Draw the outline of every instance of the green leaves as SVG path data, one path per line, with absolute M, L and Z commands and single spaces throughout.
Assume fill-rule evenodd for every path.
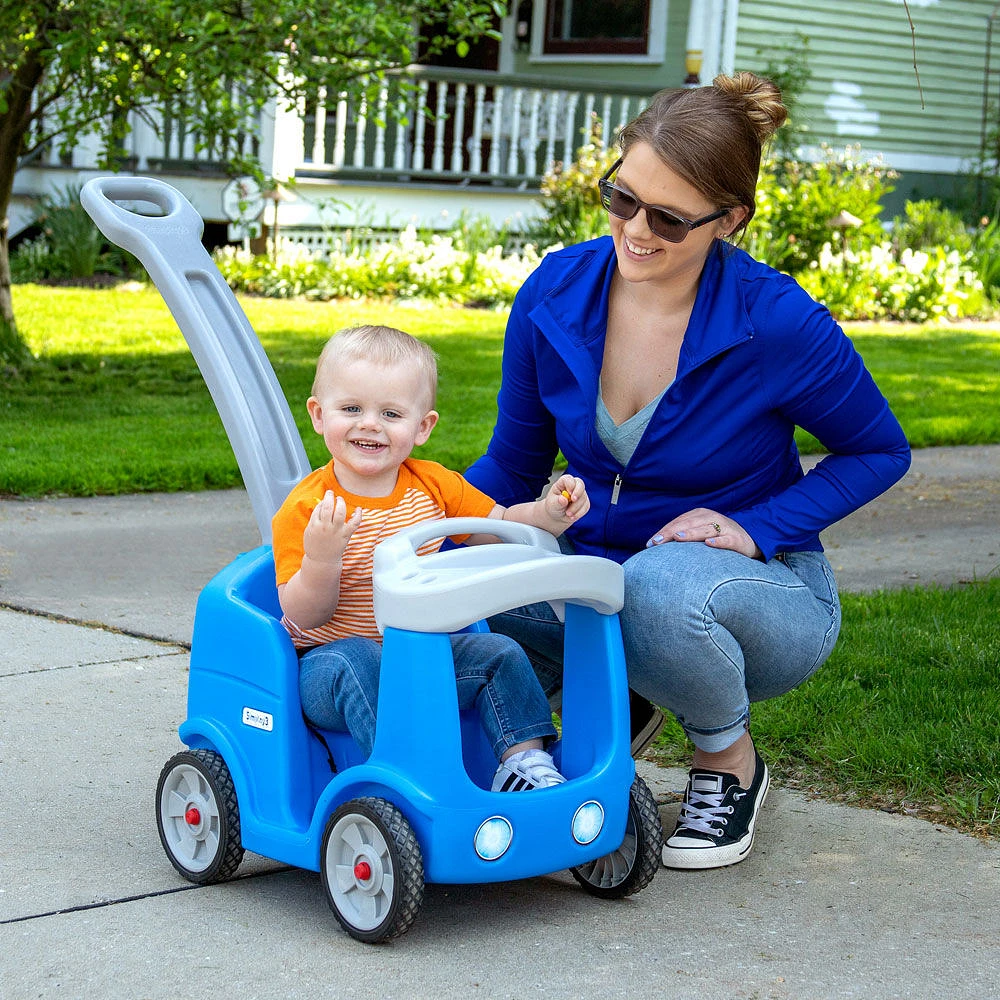
M 216 5 L 194 0 L 19 0 L 0 4 L 0 219 L 7 215 L 13 177 L 20 159 L 54 141 L 66 151 L 96 127 L 104 143 L 106 164 L 114 167 L 130 127 L 129 112 L 156 106 L 167 107 L 173 134 L 196 135 L 223 157 L 242 148 L 249 121 L 280 90 L 293 102 L 318 91 L 361 93 L 382 69 L 405 65 L 416 57 L 421 25 L 447 25 L 427 51 L 433 53 L 457 44 L 462 54 L 469 52 L 466 40 L 491 32 L 503 5 L 483 0 L 394 0 L 393 4 L 371 0 L 318 0 L 307 6 L 295 0 L 230 0 Z M 17 340 L 6 281 L 0 280 L 0 313 L 7 325 L 7 335 Z M 0 276 L 7 274 L 7 249 L 0 245 Z

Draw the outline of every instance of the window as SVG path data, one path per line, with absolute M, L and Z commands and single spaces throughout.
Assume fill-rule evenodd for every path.
M 646 55 L 649 51 L 650 0 L 546 0 L 546 9 L 543 54 L 550 55 L 592 54 L 607 55 Z

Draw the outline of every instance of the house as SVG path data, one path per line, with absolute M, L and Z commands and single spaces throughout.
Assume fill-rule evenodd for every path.
M 994 32 L 1000 3 L 987 0 L 686 0 L 513 0 L 509 14 L 497 23 L 502 40 L 483 39 L 464 59 L 442 57 L 385 80 L 369 103 L 330 93 L 298 109 L 276 105 L 258 122 L 249 124 L 244 142 L 278 183 L 267 195 L 224 174 L 221 155 L 199 145 L 199 137 L 172 129 L 168 112 L 161 114 L 162 136 L 137 119 L 126 152 L 132 170 L 160 175 L 183 190 L 206 220 L 215 241 L 254 234 L 260 223 L 307 243 L 332 229 L 395 230 L 411 222 L 430 229 L 447 229 L 462 212 L 517 229 L 538 209 L 536 194 L 546 169 L 572 155 L 594 133 L 609 137 L 659 89 L 709 83 L 716 73 L 786 65 L 804 43 L 811 76 L 799 99 L 799 123 L 808 127 L 805 157 L 816 156 L 822 144 L 859 147 L 858 157 L 879 156 L 899 173 L 894 210 L 908 197 L 955 197 L 980 162 L 995 170 L 1000 96 L 1000 31 Z M 34 199 L 92 175 L 96 150 L 82 143 L 64 160 L 55 149 L 17 172 L 11 236 L 30 224 Z

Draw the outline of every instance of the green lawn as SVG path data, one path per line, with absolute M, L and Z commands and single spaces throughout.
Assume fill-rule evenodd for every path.
M 50 494 L 85 495 L 230 487 L 241 485 L 238 468 L 213 403 L 186 344 L 158 294 L 151 290 L 92 290 L 14 286 L 15 308 L 20 328 L 42 362 L 6 383 L 0 414 L 0 493 L 29 496 Z M 442 423 L 420 455 L 462 469 L 485 449 L 494 414 L 504 323 L 502 314 L 472 310 L 249 299 L 243 305 L 272 362 L 314 466 L 326 460 L 321 439 L 311 430 L 305 408 L 319 351 L 326 339 L 340 327 L 371 321 L 398 326 L 426 339 L 440 355 L 439 407 Z
M 0 414 L 0 493 L 29 496 L 52 494 L 86 495 L 159 490 L 192 490 L 240 485 L 240 476 L 220 421 L 192 357 L 158 293 L 148 287 L 92 290 L 14 286 L 15 309 L 19 325 L 41 362 L 6 382 Z M 420 454 L 463 469 L 484 450 L 493 423 L 505 317 L 500 313 L 455 308 L 247 299 L 243 305 L 273 364 L 315 465 L 325 460 L 321 442 L 308 425 L 304 406 L 320 345 L 338 328 L 360 322 L 381 322 L 407 329 L 430 342 L 440 356 L 439 428 Z M 862 327 L 850 331 L 915 446 L 1000 442 L 1000 331 L 988 328 Z M 803 434 L 803 450 L 815 447 Z
M 843 595 L 843 627 L 831 657 L 813 677 L 785 696 L 751 707 L 753 736 L 780 783 L 847 802 L 922 816 L 977 835 L 1000 836 L 1000 576 L 954 589 L 933 588 Z M 663 762 L 686 767 L 691 752 L 680 726 L 672 720 L 648 755 Z
M 973 833 L 1000 837 L 1000 623 L 1000 578 L 964 587 L 844 596 L 844 627 L 834 655 L 818 674 L 792 693 L 754 708 L 754 733 L 780 780 L 827 796 L 922 815 Z M 157 292 L 143 287 L 99 291 L 15 285 L 14 300 L 19 325 L 40 362 L 5 379 L 0 412 L 0 494 L 27 496 L 185 490 L 238 486 L 241 480 L 218 415 L 184 342 Z M 483 451 L 493 424 L 505 315 L 455 308 L 246 299 L 243 305 L 274 366 L 315 466 L 326 460 L 321 441 L 309 428 L 304 407 L 320 346 L 334 330 L 365 321 L 396 325 L 428 340 L 439 354 L 441 426 L 420 454 L 462 469 Z M 848 329 L 915 446 L 1000 442 L 1000 330 L 994 327 L 864 326 Z M 690 755 L 682 731 L 672 722 L 654 750 L 662 761 L 680 763 Z

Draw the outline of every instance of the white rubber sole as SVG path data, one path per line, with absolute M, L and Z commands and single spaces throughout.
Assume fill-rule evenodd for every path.
M 685 870 L 704 870 L 729 866 L 743 861 L 749 854 L 753 846 L 757 820 L 769 790 L 769 772 L 765 763 L 765 772 L 761 792 L 759 796 L 745 836 L 736 842 L 717 847 L 671 847 L 668 840 L 662 848 L 662 864 L 667 868 Z

